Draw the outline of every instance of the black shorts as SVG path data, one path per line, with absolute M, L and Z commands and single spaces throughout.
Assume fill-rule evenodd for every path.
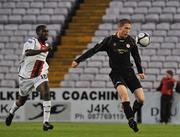
M 125 69 L 120 71 L 111 71 L 109 75 L 113 83 L 115 88 L 117 88 L 117 86 L 121 84 L 124 85 L 130 89 L 132 93 L 137 89 L 142 87 L 139 80 L 138 80 L 134 71 L 132 68 L 127 68 L 129 69 Z

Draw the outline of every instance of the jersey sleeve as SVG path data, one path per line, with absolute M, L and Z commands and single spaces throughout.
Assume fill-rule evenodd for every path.
M 24 45 L 24 49 L 25 51 L 29 49 L 35 49 L 36 41 L 33 39 L 28 39 L 28 40 Z
M 107 47 L 107 42 L 108 44 L 109 37 L 104 38 L 102 41 L 99 42 L 92 48 L 87 51 L 78 58 L 74 60 L 78 63 L 81 62 L 87 59 L 88 58 L 92 57 L 93 55 L 100 51 L 106 51 Z
M 134 39 L 132 39 L 133 47 L 131 50 L 131 54 L 135 62 L 137 69 L 138 73 L 143 73 L 143 70 L 141 64 L 141 59 L 139 53 L 138 48 Z

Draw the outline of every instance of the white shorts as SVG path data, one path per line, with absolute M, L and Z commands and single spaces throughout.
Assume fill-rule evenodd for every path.
M 47 74 L 43 74 L 35 78 L 30 79 L 19 77 L 19 95 L 22 96 L 27 96 L 31 93 L 33 88 L 35 88 L 35 89 L 42 83 L 46 81 L 48 81 L 48 76 Z

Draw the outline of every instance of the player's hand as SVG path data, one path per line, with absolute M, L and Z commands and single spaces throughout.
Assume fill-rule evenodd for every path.
M 144 79 L 145 77 L 144 73 L 140 73 L 138 74 L 141 79 Z
M 48 46 L 48 51 L 53 50 L 53 46 L 51 45 Z
M 48 51 L 53 50 L 53 46 L 51 45 L 49 45 L 48 47 L 47 45 Z
M 47 52 L 49 49 L 49 47 L 43 47 L 41 50 L 41 52 Z
M 75 61 L 73 61 L 71 65 L 71 67 L 75 68 L 80 64 Z
M 41 50 L 42 52 L 46 52 L 50 50 L 52 50 L 52 46 L 50 45 L 45 47 L 44 46 Z

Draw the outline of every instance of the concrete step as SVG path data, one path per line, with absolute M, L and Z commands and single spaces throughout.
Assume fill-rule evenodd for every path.
M 65 32 L 65 35 L 72 36 L 79 36 L 83 37 L 85 35 L 91 36 L 91 38 L 94 34 L 94 32 Z
M 96 25 L 89 25 L 88 23 L 86 24 L 74 24 L 76 23 L 69 25 L 68 28 L 72 30 L 79 30 L 84 29 L 82 30 L 87 29 L 91 29 L 96 30 L 98 27 L 97 23 Z
M 65 35 L 61 37 L 61 46 L 58 47 L 56 52 L 54 54 L 54 58 L 50 59 L 49 76 L 50 83 L 50 87 L 60 87 L 60 81 L 64 79 L 64 75 L 69 72 L 68 71 L 68 70 L 71 66 L 72 61 L 74 60 L 76 56 L 81 54 L 83 50 L 84 49 L 85 49 L 87 44 L 91 41 L 93 35 L 94 35 L 95 31 L 98 27 L 99 23 L 102 21 L 102 17 L 105 13 L 105 10 L 108 6 L 110 0 L 85 0 L 83 1 L 85 2 L 80 5 L 80 9 L 77 10 L 76 13 L 75 17 L 72 18 L 72 23 L 71 21 L 68 25 L 68 29 L 65 31 Z
M 73 59 L 71 60 L 61 60 L 55 59 L 57 60 L 54 60 L 50 63 L 54 66 L 62 66 L 67 65 L 68 66 L 72 63 Z
M 62 48 L 81 48 L 85 46 L 83 45 L 77 45 L 73 44 L 71 45 L 62 45 L 57 47 L 58 50 Z
M 76 51 L 72 52 L 65 50 L 61 50 L 60 52 L 56 52 L 54 55 L 57 57 L 61 57 L 61 55 L 72 57 L 71 55 L 75 55 L 80 52 Z
M 86 4 L 91 3 L 96 3 L 97 5 L 97 0 L 85 0 L 85 3 L 88 3 Z M 108 3 L 112 0 L 98 0 L 98 3 Z
M 80 6 L 80 10 L 87 10 L 85 11 L 90 10 L 88 11 L 92 10 L 96 10 L 96 9 L 100 10 L 104 10 L 104 8 L 106 8 L 108 4 L 103 5 L 95 4 L 81 4 Z
M 54 61 L 61 61 L 59 60 L 64 61 L 72 61 L 72 58 L 64 57 L 65 58 L 61 57 L 58 57 L 52 61 L 56 62 Z
M 80 29 L 76 30 L 78 29 L 74 29 L 66 30 L 67 35 L 69 33 L 75 33 L 73 34 L 78 33 L 86 33 L 84 34 L 89 33 L 94 33 L 94 29 L 90 29 L 86 28 L 88 29 Z M 81 38 L 82 38 L 82 37 L 81 36 Z
M 79 22 L 82 23 L 97 22 L 99 24 L 102 20 L 102 18 L 95 18 L 87 19 L 83 19 L 81 20 L 80 18 L 76 18 L 74 19 L 73 17 L 72 22 L 77 23 Z
M 58 65 L 60 66 L 55 66 L 51 67 L 52 66 L 52 64 L 49 69 L 49 73 L 59 72 L 63 71 L 61 72 L 65 72 L 68 71 L 69 67 L 70 66 L 62 66 Z
M 60 88 L 60 82 L 58 81 L 54 81 L 56 82 L 49 82 L 49 87 L 52 88 Z M 59 82 L 59 83 L 58 84 L 58 82 Z
M 55 76 L 52 74 L 48 76 L 50 80 L 51 78 L 51 81 L 62 80 L 63 80 L 64 76 L 65 75 L 61 75 Z
M 62 48 L 61 50 L 62 54 L 64 50 L 64 52 L 73 52 L 79 53 L 78 52 L 83 50 L 85 48 Z M 69 54 L 70 53 L 68 53 L 68 54 Z
M 58 71 L 60 72 L 55 72 L 51 73 L 51 77 L 64 77 L 64 74 L 68 73 L 66 72 Z
M 88 12 L 84 11 L 80 11 L 76 13 L 77 16 L 81 17 L 88 16 L 86 17 L 91 16 L 100 16 L 105 15 L 105 11 L 99 10 L 100 11 Z
M 75 23 L 76 22 L 72 22 L 68 24 L 70 25 L 68 26 L 74 25 L 78 27 L 80 26 L 84 26 L 85 28 L 86 25 L 89 26 L 93 26 L 96 25 L 96 26 L 100 25 L 95 22 L 88 22 L 90 23 L 85 24 L 81 22 Z
M 73 19 L 76 19 L 80 21 L 85 20 L 95 20 L 101 18 L 101 16 L 97 16 L 96 15 L 92 16 L 74 16 Z
M 84 37 L 76 36 L 77 37 L 72 36 L 68 36 L 66 37 L 62 37 L 61 40 L 62 44 L 64 42 L 76 42 L 74 43 L 79 42 L 83 42 L 81 43 L 86 42 L 87 42 L 91 41 L 91 37 L 89 36 L 82 36 Z
M 56 56 L 57 58 L 60 57 L 69 57 L 70 58 L 71 57 L 72 58 L 76 56 L 76 54 L 77 56 L 79 52 L 74 52 L 72 53 L 68 52 L 62 53 L 64 52 L 57 52 L 59 53 L 55 52 L 54 55 L 54 56 L 53 60 Z

